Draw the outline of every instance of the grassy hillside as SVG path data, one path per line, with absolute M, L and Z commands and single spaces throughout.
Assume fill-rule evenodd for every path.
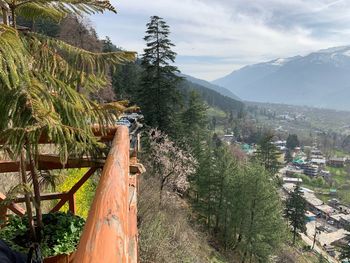
M 224 112 L 230 112 L 237 113 L 243 110 L 244 110 L 244 103 L 238 100 L 233 99 L 229 97 L 221 95 L 221 94 L 213 90 L 192 82 L 185 80 L 183 82 L 182 80 L 180 87 L 183 94 L 184 94 L 186 98 L 190 92 L 190 91 L 194 90 L 199 93 L 202 98 L 208 105 L 212 107 L 217 108 Z

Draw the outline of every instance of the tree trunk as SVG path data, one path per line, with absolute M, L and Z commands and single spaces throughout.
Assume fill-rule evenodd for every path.
M 8 25 L 8 13 L 6 9 L 4 8 L 2 8 L 2 12 L 3 22 L 5 25 Z
M 37 237 L 36 235 L 33 217 L 32 207 L 31 206 L 31 202 L 29 194 L 25 188 L 24 198 L 25 196 L 25 202 L 28 218 L 29 225 L 29 229 L 31 234 L 32 241 L 36 242 Z M 21 180 L 24 185 L 28 184 L 27 183 L 26 166 L 25 158 L 25 154 L 24 150 L 22 150 L 20 158 L 20 162 Z
M 297 230 L 295 226 L 293 232 L 293 245 L 295 245 L 296 235 Z
M 12 21 L 12 27 L 15 28 L 17 27 L 16 22 L 16 18 L 15 9 L 12 5 L 10 8 L 11 9 Z
M 31 174 L 34 191 L 34 196 L 36 216 L 37 228 L 37 238 L 39 243 L 41 240 L 42 221 L 41 199 L 40 192 L 39 182 L 38 178 L 38 174 L 36 170 L 36 166 L 31 152 L 30 146 L 31 145 L 27 144 L 27 148 L 29 161 L 30 171 Z

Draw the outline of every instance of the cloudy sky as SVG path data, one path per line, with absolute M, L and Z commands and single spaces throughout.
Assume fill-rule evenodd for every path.
M 109 13 L 102 15 L 95 15 L 90 18 L 100 37 L 109 36 L 115 44 L 129 50 L 135 50 L 141 55 L 144 47 L 143 38 L 146 24 L 152 14 L 163 17 L 170 26 L 171 33 L 170 38 L 176 46 L 174 50 L 178 53 L 176 64 L 183 73 L 207 80 L 212 80 L 225 75 L 245 65 L 270 60 L 277 58 L 304 54 L 324 48 L 350 44 L 350 0 L 117 0 L 111 0 L 118 10 L 118 14 Z

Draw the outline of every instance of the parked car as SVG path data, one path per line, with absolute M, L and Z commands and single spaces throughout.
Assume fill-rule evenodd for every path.
M 328 220 L 327 223 L 331 225 L 334 225 L 335 221 L 334 223 L 334 220 Z

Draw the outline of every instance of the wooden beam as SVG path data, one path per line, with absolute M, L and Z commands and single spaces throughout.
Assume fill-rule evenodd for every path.
M 52 200 L 61 199 L 67 196 L 67 193 L 42 193 L 41 196 L 41 200 L 43 201 Z M 14 199 L 13 200 L 14 203 L 21 203 L 25 202 L 25 200 L 23 196 L 20 196 Z
M 59 211 L 62 206 L 68 201 L 69 201 L 69 198 L 76 193 L 79 189 L 92 175 L 98 168 L 94 167 L 91 167 L 87 172 L 66 194 L 56 205 L 54 208 L 52 208 L 51 212 L 54 212 Z
M 38 155 L 38 170 L 48 170 L 63 169 L 80 168 L 84 168 L 93 167 L 102 168 L 104 164 L 104 160 L 91 160 L 86 158 L 82 159 L 72 158 L 67 160 L 67 163 L 63 166 L 60 162 L 59 156 L 47 155 Z M 0 161 L 0 173 L 19 172 L 19 161 Z M 25 170 L 29 171 L 29 165 L 27 165 Z
M 129 168 L 131 174 L 141 174 L 145 172 L 146 170 L 142 164 L 138 163 L 133 163 L 135 164 L 131 164 Z
M 113 139 L 117 129 L 120 126 L 114 125 L 116 126 L 110 126 L 103 129 L 102 129 L 97 125 L 93 125 L 91 128 L 95 136 L 98 137 L 99 141 L 104 142 L 114 141 L 113 140 Z M 38 142 L 40 144 L 54 144 L 55 142 L 49 139 L 47 135 L 46 134 L 42 134 L 39 139 Z M 0 145 L 4 144 L 6 141 L 7 140 L 1 139 L 0 140 Z
M 6 207 L 16 214 L 20 216 L 23 216 L 25 214 L 25 210 L 13 202 L 12 202 Z M 2 193 L 0 193 L 0 201 L 4 201 L 6 198 L 6 196 Z

